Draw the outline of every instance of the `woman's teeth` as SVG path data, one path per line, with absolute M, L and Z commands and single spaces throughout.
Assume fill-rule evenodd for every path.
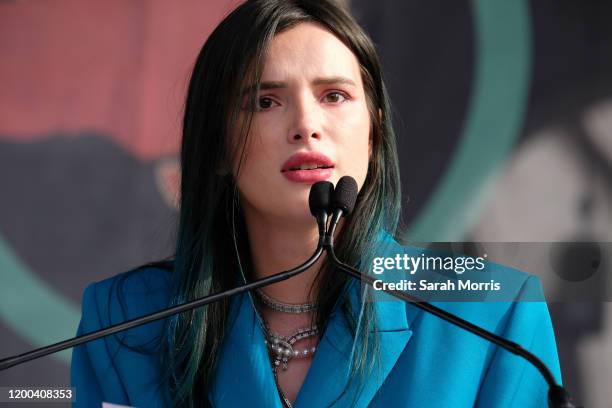
M 319 168 L 327 168 L 331 166 L 318 165 L 316 164 L 303 164 L 298 167 L 294 167 L 289 170 L 311 170 Z

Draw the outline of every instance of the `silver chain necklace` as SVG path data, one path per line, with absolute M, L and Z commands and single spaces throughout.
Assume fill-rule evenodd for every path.
M 255 290 L 255 291 L 259 299 L 267 306 L 272 309 L 276 311 L 294 314 L 306 313 L 312 311 L 316 308 L 316 304 L 312 303 L 294 304 L 284 303 L 272 298 L 266 294 L 259 288 Z
M 299 329 L 289 335 L 285 336 L 272 332 L 265 320 L 261 319 L 263 323 L 264 341 L 265 345 L 269 348 L 274 360 L 272 364 L 273 373 L 277 388 L 283 404 L 287 408 L 293 408 L 290 401 L 282 390 L 278 382 L 278 371 L 279 367 L 284 371 L 288 369 L 288 365 L 291 359 L 296 358 L 304 358 L 311 357 L 316 350 L 316 346 L 299 350 L 294 348 L 294 344 L 301 340 L 318 335 L 319 331 L 316 325 L 309 327 Z M 296 304 L 290 304 L 284 303 L 272 298 L 264 293 L 261 289 L 256 289 L 255 292 L 258 300 L 266 306 L 276 311 L 294 314 L 298 314 L 310 312 L 316 308 L 316 304 L 312 303 Z

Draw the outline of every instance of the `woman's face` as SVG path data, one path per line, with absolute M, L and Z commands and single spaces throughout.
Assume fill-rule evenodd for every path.
M 246 150 L 246 156 L 236 181 L 241 195 L 241 203 L 247 217 L 254 215 L 285 222 L 314 222 L 308 207 L 308 197 L 311 185 L 318 181 L 327 180 L 335 184 L 344 175 L 352 175 L 361 189 L 366 177 L 370 153 L 370 119 L 358 61 L 352 52 L 329 31 L 314 23 L 301 23 L 274 37 L 267 53 Z M 234 164 L 235 175 L 238 160 Z

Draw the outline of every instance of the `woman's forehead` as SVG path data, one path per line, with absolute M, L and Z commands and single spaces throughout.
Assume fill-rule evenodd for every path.
M 360 71 L 358 60 L 349 48 L 332 33 L 317 23 L 304 22 L 276 35 L 272 40 L 266 55 L 261 82 L 290 82 L 294 80 L 306 79 L 311 82 L 318 78 L 347 78 L 359 86 L 361 82 Z

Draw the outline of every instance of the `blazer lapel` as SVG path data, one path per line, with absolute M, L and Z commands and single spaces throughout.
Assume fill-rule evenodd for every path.
M 259 408 L 282 408 L 266 347 L 264 343 L 264 337 L 255 312 L 251 298 L 247 293 L 235 297 L 231 304 L 229 321 L 231 326 L 228 328 L 219 359 L 214 382 L 209 389 L 209 399 L 214 407 L 240 407 L 247 406 Z
M 410 324 L 421 310 L 381 292 L 374 291 L 374 308 L 377 320 L 376 329 L 380 342 L 380 352 L 372 373 L 362 383 L 353 380 L 347 389 L 350 365 L 350 356 L 353 340 L 341 311 L 336 307 L 330 316 L 326 329 L 318 345 L 311 365 L 294 404 L 294 408 L 307 408 L 332 405 L 335 401 L 340 406 L 366 407 L 378 391 L 393 368 L 411 338 Z M 243 294 L 234 298 L 230 311 L 230 326 L 224 339 L 214 382 L 209 389 L 209 398 L 214 407 L 235 407 L 247 405 L 254 407 L 282 408 L 263 335 L 250 294 Z M 389 234 L 382 232 L 378 238 L 379 253 L 399 253 L 402 249 Z M 354 280 L 349 283 L 348 297 L 354 311 L 359 312 L 361 304 L 360 292 L 360 282 Z M 386 280 L 382 274 L 381 279 Z
M 294 408 L 303 408 L 319 406 L 323 407 L 338 404 L 338 406 L 366 407 L 377 392 L 391 371 L 407 344 L 412 334 L 408 324 L 414 317 L 414 313 L 407 314 L 407 309 L 404 302 L 396 300 L 379 300 L 374 303 L 377 319 L 377 331 L 380 341 L 380 355 L 374 367 L 372 374 L 365 379 L 361 389 L 358 381 L 353 381 L 343 394 L 343 391 L 348 383 L 350 364 L 350 355 L 353 339 L 340 310 L 335 310 L 330 317 L 329 323 L 316 351 L 310 369 L 297 397 Z M 354 311 L 359 309 L 359 282 L 353 281 L 349 292 Z M 355 395 L 359 395 L 357 399 L 353 400 Z

